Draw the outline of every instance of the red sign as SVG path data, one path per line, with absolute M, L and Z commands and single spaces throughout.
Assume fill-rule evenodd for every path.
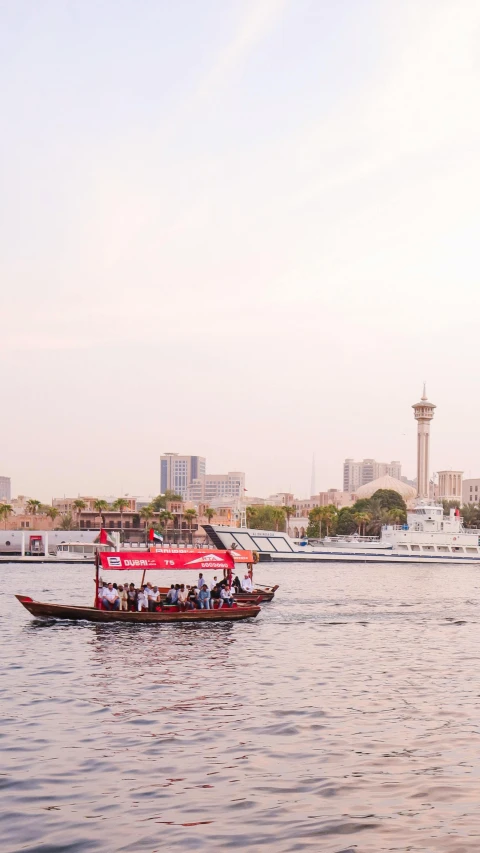
M 99 557 L 101 568 L 107 570 L 169 570 L 187 570 L 194 571 L 215 570 L 219 571 L 234 569 L 235 562 L 253 562 L 252 552 L 240 551 L 229 552 L 231 551 L 180 549 L 165 550 L 153 552 L 124 551 L 116 552 L 100 552 Z

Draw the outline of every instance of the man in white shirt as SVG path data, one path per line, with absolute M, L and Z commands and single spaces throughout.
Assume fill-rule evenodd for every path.
M 211 592 L 213 591 L 216 586 L 218 582 L 218 580 L 217 576 L 214 576 L 213 580 L 210 584 L 209 587 Z
M 252 581 L 249 575 L 245 573 L 245 576 L 241 583 L 242 589 L 244 592 L 249 593 L 253 591 L 253 586 Z
M 112 583 L 109 583 L 102 600 L 103 607 L 107 610 L 118 610 L 120 606 L 120 599 L 117 590 L 113 587 Z
M 139 613 L 144 609 L 148 609 L 148 599 L 146 593 L 146 588 L 145 586 L 138 591 L 137 600 L 137 609 Z

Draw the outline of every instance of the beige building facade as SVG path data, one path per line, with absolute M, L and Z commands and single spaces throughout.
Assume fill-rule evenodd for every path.
M 463 482 L 463 472 L 459 471 L 438 471 L 438 478 L 437 495 L 439 500 L 458 500 L 461 504 L 463 492 L 462 490 Z

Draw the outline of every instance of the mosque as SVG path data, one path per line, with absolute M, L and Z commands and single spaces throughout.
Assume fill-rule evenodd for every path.
M 428 400 L 426 393 L 426 387 L 424 383 L 423 394 L 419 403 L 413 404 L 414 416 L 417 421 L 417 489 L 402 481 L 389 476 L 383 476 L 358 488 L 356 494 L 359 499 L 370 498 L 378 489 L 390 489 L 399 493 L 408 505 L 418 498 L 426 500 L 430 498 L 429 456 L 430 440 L 430 423 L 434 416 L 435 405 Z M 459 494 L 461 497 L 461 472 L 439 472 L 440 478 L 447 473 L 460 475 L 460 490 Z

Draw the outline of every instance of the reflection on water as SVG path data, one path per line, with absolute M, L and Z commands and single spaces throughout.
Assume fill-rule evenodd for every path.
M 477 669 L 479 582 L 476 568 L 374 566 L 260 567 L 259 580 L 282 583 L 277 598 L 253 623 L 204 625 L 100 625 L 36 622 L 10 595 L 22 591 L 44 600 L 87 601 L 91 599 L 91 571 L 85 566 L 1 566 L 0 625 L 2 643 L 1 716 L 0 720 L 2 817 L 0 836 L 2 853 L 60 851 L 261 850 L 342 853 L 410 850 L 455 853 L 479 850 L 478 768 L 479 696 Z

